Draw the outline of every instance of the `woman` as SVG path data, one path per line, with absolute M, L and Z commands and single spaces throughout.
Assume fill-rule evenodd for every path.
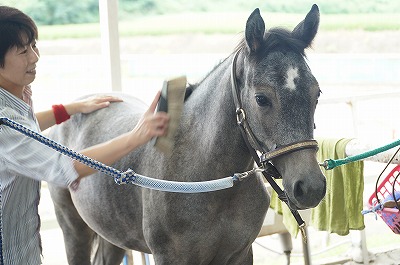
M 36 141 L 25 136 L 5 126 L 0 126 L 0 264 L 41 264 L 40 220 L 38 213 L 38 205 L 40 197 L 40 181 L 46 181 L 60 185 L 68 186 L 73 190 L 79 183 L 79 179 L 92 174 L 94 170 L 57 153 Z M 52 110 L 34 114 L 32 108 L 30 84 L 34 81 L 36 73 L 36 64 L 39 59 L 39 52 L 36 43 L 38 36 L 37 27 L 31 18 L 15 8 L 0 6 L 0 117 L 7 117 L 33 130 L 39 132 L 55 124 L 67 120 L 69 116 L 79 112 L 88 113 L 107 106 L 111 103 L 120 99 L 111 97 L 95 98 L 66 105 L 55 105 Z M 159 96 L 158 92 L 150 107 L 133 130 L 109 141 L 81 151 L 85 155 L 108 165 L 113 163 L 139 146 L 144 144 L 154 137 L 165 135 L 168 123 L 168 117 L 166 113 L 154 113 Z

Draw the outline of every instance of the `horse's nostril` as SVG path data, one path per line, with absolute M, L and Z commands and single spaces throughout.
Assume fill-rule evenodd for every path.
M 300 197 L 304 196 L 304 194 L 303 185 L 304 185 L 302 181 L 298 181 L 294 186 L 294 192 L 295 198 L 302 198 Z

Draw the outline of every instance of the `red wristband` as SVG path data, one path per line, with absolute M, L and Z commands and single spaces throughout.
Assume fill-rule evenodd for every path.
M 67 112 L 65 108 L 62 104 L 58 104 L 60 105 L 53 105 L 52 107 L 56 122 L 56 124 L 59 124 L 69 119 L 70 117 L 70 116 Z

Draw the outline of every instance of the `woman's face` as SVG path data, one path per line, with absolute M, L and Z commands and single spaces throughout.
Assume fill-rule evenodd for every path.
M 36 46 L 36 41 L 27 44 L 22 47 L 11 47 L 5 55 L 5 61 L 3 69 L 0 66 L 0 87 L 1 87 L 14 94 L 25 86 L 28 85 L 34 81 L 36 74 L 36 64 L 39 59 L 39 52 Z

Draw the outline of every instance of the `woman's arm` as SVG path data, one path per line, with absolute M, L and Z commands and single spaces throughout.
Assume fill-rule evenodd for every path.
M 167 132 L 169 118 L 167 113 L 161 112 L 154 113 L 157 105 L 160 94 L 160 92 L 158 92 L 152 103 L 133 130 L 117 137 L 104 143 L 96 145 L 81 151 L 81 153 L 91 158 L 108 165 L 112 164 L 138 147 L 146 143 L 154 137 L 165 135 Z M 81 178 L 92 174 L 96 171 L 87 166 L 78 162 L 73 162 L 80 179 Z
M 71 116 L 77 113 L 89 113 L 109 106 L 111 102 L 119 102 L 123 100 L 119 98 L 112 96 L 102 96 L 100 97 L 92 97 L 84 100 L 78 101 L 64 105 L 66 112 Z M 56 124 L 56 120 L 53 108 L 52 110 L 48 110 L 36 113 L 36 116 L 39 123 L 40 129 L 43 131 Z

